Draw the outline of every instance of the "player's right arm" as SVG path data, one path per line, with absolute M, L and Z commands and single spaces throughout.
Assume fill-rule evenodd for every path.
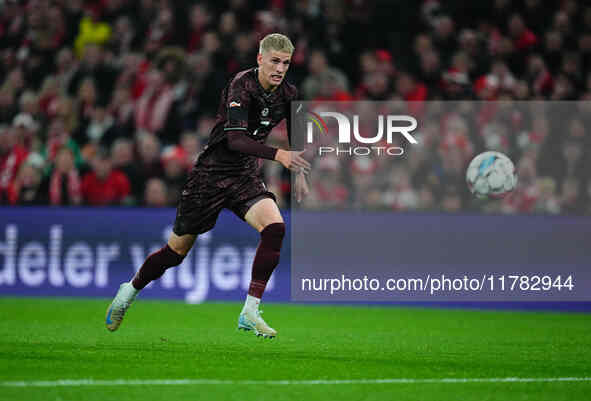
M 287 135 L 290 147 L 293 151 L 288 151 L 280 150 L 277 160 L 292 171 L 296 171 L 309 173 L 311 167 L 310 163 L 301 156 L 304 151 L 303 145 L 297 140 L 301 137 L 296 136 L 294 141 L 292 137 L 291 105 L 291 102 L 287 102 L 285 105 L 286 109 L 285 111 L 286 121 Z M 302 121 L 301 117 L 303 108 L 299 107 L 296 111 L 296 121 L 298 124 Z M 297 98 L 297 91 L 294 86 L 293 89 L 295 92 L 292 99 Z M 294 168 L 287 167 L 291 163 L 295 164 Z M 303 166 L 303 170 L 299 168 Z M 305 132 L 302 129 L 301 132 Z

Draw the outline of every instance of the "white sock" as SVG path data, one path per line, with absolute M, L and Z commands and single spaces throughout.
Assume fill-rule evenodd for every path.
M 243 311 L 249 309 L 247 310 L 257 311 L 260 303 L 261 299 L 250 295 L 247 295 L 245 303 L 243 309 Z
M 124 296 L 126 300 L 131 300 L 132 302 L 140 291 L 133 286 L 131 282 L 129 282 L 128 285 L 124 286 L 123 289 L 123 296 Z

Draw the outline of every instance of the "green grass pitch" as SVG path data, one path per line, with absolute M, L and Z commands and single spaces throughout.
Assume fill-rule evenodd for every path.
M 572 314 L 381 307 L 357 307 L 266 304 L 264 318 L 280 332 L 276 340 L 263 339 L 236 329 L 236 321 L 241 305 L 234 303 L 209 303 L 201 305 L 138 300 L 129 311 L 119 331 L 111 333 L 104 328 L 104 315 L 108 300 L 0 298 L 0 400 L 258 400 L 340 400 L 463 400 L 566 400 L 591 400 L 591 380 L 555 382 L 440 382 L 445 378 L 591 378 L 591 320 L 588 314 Z M 222 380 L 218 383 L 213 382 L 165 385 L 161 384 L 68 386 L 54 387 L 8 386 L 7 382 L 55 381 L 64 379 L 125 380 L 199 379 Z M 375 383 L 374 379 L 397 379 L 418 379 L 414 382 Z M 367 383 L 352 382 L 336 383 L 330 381 L 368 379 Z

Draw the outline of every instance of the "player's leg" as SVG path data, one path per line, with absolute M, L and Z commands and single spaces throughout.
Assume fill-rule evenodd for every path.
M 279 262 L 280 254 L 283 238 L 285 234 L 285 225 L 283 219 L 277 206 L 273 199 L 268 198 L 264 198 L 255 203 L 248 211 L 245 216 L 245 220 L 260 233 L 260 240 L 253 263 L 252 270 L 251 281 L 248 294 L 259 299 L 262 298 L 266 285 L 272 273 Z
M 161 277 L 168 268 L 179 265 L 190 250 L 195 242 L 196 236 L 192 234 L 178 235 L 173 232 L 170 236 L 167 244 L 159 250 L 149 255 L 141 267 L 135 275 L 131 283 L 136 290 L 141 290 L 152 281 Z
M 130 282 L 122 284 L 113 302 L 107 311 L 106 324 L 107 328 L 112 331 L 116 330 L 120 325 L 126 310 L 134 300 L 140 290 L 152 281 L 161 277 L 168 268 L 179 265 L 192 247 L 197 236 L 210 230 L 214 225 L 225 201 L 224 194 L 214 186 L 209 184 L 206 178 L 198 171 L 194 171 L 182 190 L 172 233 L 167 244 L 159 250 L 149 255 L 139 270 Z
M 168 243 L 161 249 L 149 255 L 131 281 L 121 284 L 119 290 L 111 304 L 107 310 L 106 321 L 106 326 L 110 331 L 114 331 L 118 329 L 128 308 L 142 289 L 152 281 L 161 277 L 168 268 L 179 265 L 192 247 L 196 239 L 196 235 L 190 234 L 178 235 L 173 232 L 170 236 Z
M 259 307 L 264 291 L 274 269 L 278 265 L 283 238 L 285 234 L 285 224 L 278 208 L 274 200 L 268 197 L 264 197 L 252 204 L 244 216 L 245 220 L 260 233 L 261 238 L 253 262 L 250 285 L 244 306 L 239 318 L 239 328 L 248 330 L 253 328 L 257 335 L 261 335 L 273 338 L 278 333 L 266 324 L 260 316 Z

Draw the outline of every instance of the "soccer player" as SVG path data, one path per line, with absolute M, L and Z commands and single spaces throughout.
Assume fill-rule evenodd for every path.
M 259 305 L 267 283 L 278 262 L 285 230 L 285 225 L 272 193 L 268 191 L 261 177 L 261 164 L 259 158 L 274 160 L 296 173 L 295 188 L 298 200 L 308 192 L 305 174 L 309 173 L 310 165 L 302 156 L 303 151 L 289 151 L 266 146 L 264 142 L 272 129 L 283 119 L 287 120 L 289 144 L 293 148 L 290 118 L 290 104 L 297 96 L 296 88 L 284 80 L 294 49 L 288 37 L 275 33 L 266 36 L 260 43 L 257 59 L 258 67 L 243 71 L 234 76 L 223 91 L 215 125 L 210 134 L 208 144 L 200 154 L 181 192 L 173 232 L 165 246 L 148 257 L 130 282 L 123 283 L 107 311 L 106 326 L 111 332 L 118 329 L 127 310 L 138 294 L 148 283 L 161 277 L 166 269 L 180 264 L 195 242 L 197 236 L 214 228 L 220 209 L 227 208 L 260 232 L 260 241 L 253 261 L 251 281 L 245 303 L 238 320 L 238 329 L 252 330 L 256 334 L 270 339 L 278 333 L 260 317 Z

